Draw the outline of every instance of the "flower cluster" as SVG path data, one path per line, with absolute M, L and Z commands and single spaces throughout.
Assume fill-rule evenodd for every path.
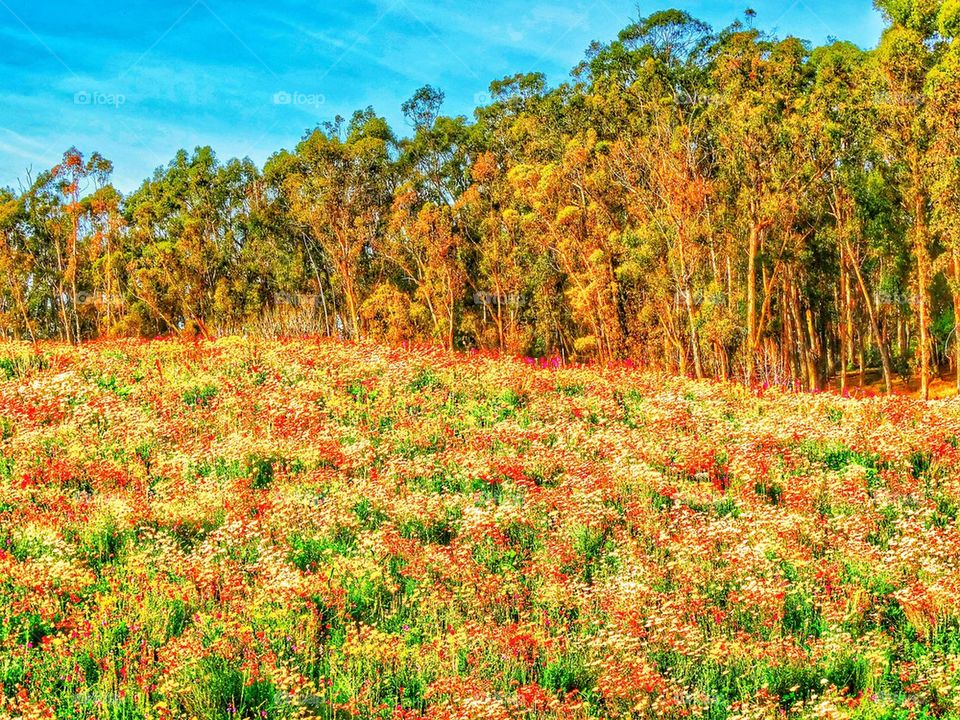
M 228 339 L 202 343 L 121 341 L 82 345 L 0 346 L 0 354 L 25 359 L 0 385 L 0 716 L 31 718 L 373 718 L 413 720 L 504 718 L 936 717 L 960 714 L 960 405 L 895 398 L 855 400 L 824 394 L 802 395 L 647 375 L 626 367 L 540 367 L 523 361 L 335 342 Z

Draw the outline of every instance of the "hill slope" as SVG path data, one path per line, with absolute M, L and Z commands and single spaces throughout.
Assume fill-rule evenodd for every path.
M 624 369 L 539 369 L 518 361 L 329 343 L 230 340 L 195 345 L 166 342 L 0 347 L 0 683 L 0 713 L 32 717 L 364 717 L 402 718 L 765 717 L 790 707 L 802 716 L 878 717 L 911 707 L 947 714 L 960 710 L 956 679 L 960 590 L 958 527 L 960 404 L 766 393 L 761 398 L 740 387 L 646 376 Z

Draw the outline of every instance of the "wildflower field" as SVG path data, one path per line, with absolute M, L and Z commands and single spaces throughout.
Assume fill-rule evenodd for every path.
M 167 341 L 0 347 L 0 717 L 69 718 L 748 718 L 787 717 L 924 718 L 960 716 L 960 449 L 960 403 L 792 394 L 648 375 L 626 368 L 553 368 L 507 359 L 331 342 L 227 340 L 197 344 Z

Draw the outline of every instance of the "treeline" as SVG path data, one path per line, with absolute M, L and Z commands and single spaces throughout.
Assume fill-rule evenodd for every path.
M 111 187 L 109 161 L 71 149 L 57 166 L 21 190 L 0 194 L 0 323 L 9 337 L 72 341 L 110 335 L 253 332 L 441 342 L 452 348 L 498 349 L 510 353 L 607 361 L 624 358 L 677 373 L 816 387 L 870 367 L 880 369 L 888 390 L 896 375 L 919 374 L 924 395 L 937 372 L 960 366 L 960 73 L 960 3 L 915 0 L 884 0 L 888 26 L 873 52 L 842 41 L 815 48 L 796 38 L 776 39 L 751 28 L 751 16 L 719 32 L 679 11 L 664 11 L 631 24 L 611 44 L 594 44 L 566 84 L 550 89 L 538 73 L 492 82 L 489 101 L 470 119 L 442 115 L 443 93 L 426 86 L 402 107 L 411 129 L 402 139 L 371 108 L 309 131 L 294 150 L 277 152 L 261 169 L 248 160 L 219 161 L 208 147 L 182 152 L 128 197 Z

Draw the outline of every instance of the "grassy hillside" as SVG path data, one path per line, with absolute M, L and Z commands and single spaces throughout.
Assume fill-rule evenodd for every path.
M 79 718 L 708 718 L 821 717 L 892 718 L 957 716 L 960 711 L 960 534 L 958 530 L 960 403 L 751 392 L 743 387 L 642 375 L 629 369 L 542 369 L 517 361 L 373 346 L 232 340 L 198 344 L 132 341 L 81 346 L 0 345 L 0 716 Z

